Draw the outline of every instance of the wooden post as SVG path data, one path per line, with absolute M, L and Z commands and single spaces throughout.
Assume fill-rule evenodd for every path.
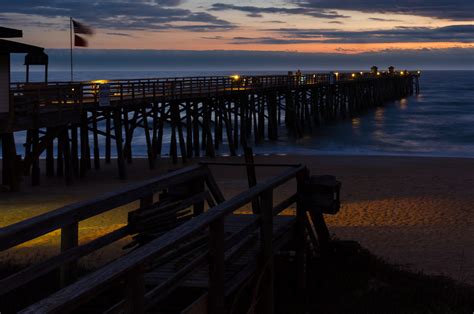
M 93 112 L 92 120 L 93 128 L 93 144 L 94 164 L 94 168 L 97 170 L 101 169 L 100 168 L 100 159 L 99 144 L 98 137 L 97 118 L 97 110 L 96 108 Z
M 105 149 L 105 163 L 110 165 L 111 161 L 111 112 L 109 111 L 104 111 L 105 118 L 106 120 Z
M 124 151 L 124 155 L 129 165 L 132 161 L 131 145 L 129 145 L 131 133 L 131 128 L 128 113 L 128 111 L 126 107 L 122 107 L 123 113 L 123 127 L 125 136 Z
M 152 116 L 152 154 L 154 163 L 154 165 L 156 160 L 157 154 L 157 135 L 158 115 L 158 104 L 156 101 L 153 103 Z M 154 93 L 155 91 L 155 85 L 154 87 Z
M 31 159 L 32 159 L 31 149 L 32 145 L 32 137 L 31 130 L 27 130 L 26 133 L 26 143 L 24 144 L 25 148 L 25 161 Z M 23 175 L 25 176 L 29 176 L 30 174 L 31 169 L 31 165 L 29 165 L 23 169 L 24 171 Z
M 187 156 L 188 158 L 192 158 L 193 154 L 193 145 L 192 141 L 193 137 L 192 132 L 192 126 L 191 105 L 189 101 L 187 101 L 185 107 L 186 105 L 186 146 Z
M 274 313 L 274 272 L 273 249 L 273 190 L 269 189 L 262 193 L 261 198 L 261 220 L 260 237 L 262 250 L 257 274 L 262 277 L 260 288 L 260 297 L 257 306 L 257 313 L 268 314 Z
M 199 120 L 198 103 L 199 102 L 195 101 L 194 104 L 192 111 L 193 115 L 193 135 L 194 155 L 195 157 L 199 157 L 200 155 L 199 133 Z
M 48 143 L 46 149 L 46 176 L 49 177 L 53 177 L 54 175 L 54 147 L 53 142 L 54 144 L 54 139 L 52 135 L 53 131 L 51 128 L 47 128 L 46 135 L 48 139 Z
M 144 197 L 140 198 L 140 209 L 146 208 L 147 207 L 153 205 L 153 194 L 150 194 Z
M 238 149 L 239 145 L 239 132 L 238 113 L 238 101 L 236 100 L 234 100 L 233 112 L 234 116 L 233 115 L 234 120 L 233 133 L 233 142 L 235 149 Z
M 143 265 L 139 265 L 127 273 L 126 280 L 126 301 L 125 312 L 132 314 L 138 314 L 145 313 L 145 290 L 144 273 L 144 269 Z
M 297 279 L 297 285 L 299 289 L 304 289 L 306 286 L 306 267 L 305 263 L 306 261 L 305 252 L 306 244 L 305 246 L 306 236 L 305 229 L 306 209 L 302 197 L 303 193 L 303 189 L 305 182 L 309 177 L 309 172 L 306 168 L 297 174 L 297 187 L 298 199 L 297 204 L 296 233 L 296 257 Z
M 72 124 L 71 129 L 71 153 L 72 163 L 74 174 L 76 178 L 80 176 L 79 169 L 79 165 L 78 144 L 78 137 L 77 126 Z
M 20 190 L 20 175 L 19 162 L 17 162 L 16 148 L 15 146 L 14 133 L 6 133 L 1 135 L 2 143 L 2 156 L 3 160 L 2 175 L 2 184 L 9 186 L 11 192 L 16 192 Z
M 122 133 L 122 129 L 121 116 L 120 109 L 116 109 L 115 111 L 114 109 L 114 124 L 116 144 L 117 156 L 117 160 L 119 176 L 120 179 L 126 179 L 126 172 L 124 156 L 123 149 Z
M 68 129 L 66 126 L 63 131 L 61 133 L 63 149 L 64 159 L 65 173 L 66 181 L 66 185 L 71 185 L 73 182 L 73 169 L 72 165 L 71 154 Z
M 166 113 L 165 109 L 166 103 L 163 101 L 161 104 L 160 113 L 160 117 L 158 121 L 158 137 L 156 147 L 156 153 L 161 156 L 162 148 L 163 131 L 165 120 L 166 122 Z
M 155 162 L 154 164 L 155 159 L 153 155 L 152 139 L 151 139 L 149 126 L 148 123 L 148 114 L 144 105 L 142 108 L 142 113 L 143 125 L 145 136 L 147 147 L 147 153 L 149 165 L 150 170 L 155 168 Z
M 57 157 L 56 161 L 57 165 L 57 169 L 56 173 L 58 177 L 63 177 L 64 175 L 64 154 L 63 149 L 64 151 L 64 147 L 63 143 L 64 139 L 61 135 L 61 132 L 58 133 L 57 142 Z
M 88 145 L 89 147 L 88 138 L 88 129 L 87 112 L 84 111 L 81 116 L 80 137 L 81 154 L 80 163 L 80 177 L 85 177 L 88 169 L 88 161 L 87 163 L 88 155 Z
M 216 157 L 215 156 L 214 144 L 213 142 L 211 130 L 211 118 L 210 120 L 211 112 L 211 104 L 208 102 L 204 104 L 203 119 L 203 128 L 202 132 L 206 135 L 204 144 L 205 142 L 206 155 L 212 158 Z
M 198 177 L 190 183 L 191 187 L 190 189 L 192 194 L 195 195 L 204 192 L 205 188 L 204 184 L 205 182 L 204 178 L 200 177 Z M 194 216 L 198 216 L 204 212 L 204 201 L 200 202 L 196 202 L 193 206 L 193 210 Z
M 249 188 L 250 188 L 256 185 L 257 183 L 255 167 L 256 166 L 248 165 L 246 167 Z M 244 151 L 245 161 L 248 164 L 252 164 L 254 163 L 253 152 L 252 148 L 248 147 L 244 147 Z M 252 210 L 253 214 L 258 214 L 260 213 L 260 209 L 259 200 L 257 197 L 256 199 L 252 200 Z
M 226 312 L 225 306 L 224 281 L 225 270 L 224 249 L 224 241 L 225 237 L 224 230 L 224 218 L 219 218 L 211 223 L 209 227 L 210 233 L 209 256 L 209 314 L 221 314 Z
M 178 162 L 177 149 L 176 129 L 176 126 L 174 122 L 174 120 L 175 119 L 171 118 L 171 135 L 170 149 L 170 153 L 169 153 L 172 159 L 173 164 L 175 164 Z M 173 117 L 173 114 L 170 116 Z
M 36 186 L 40 184 L 40 176 L 39 155 L 39 129 L 33 129 L 32 132 L 32 143 L 33 147 L 32 152 L 33 159 L 32 160 L 32 186 Z
M 223 114 L 225 125 L 229 149 L 231 156 L 236 156 L 236 151 L 234 145 L 232 134 L 232 128 L 231 115 L 230 108 L 228 109 L 225 108 L 225 101 L 224 103 Z
M 65 226 L 61 229 L 61 253 L 73 248 L 77 247 L 78 243 L 78 223 L 76 222 L 69 225 Z M 70 262 L 63 265 L 60 270 L 60 284 L 62 288 L 74 281 L 77 274 L 77 260 Z
M 181 120 L 180 115 L 179 104 L 178 102 L 174 102 L 171 104 L 172 116 L 174 116 L 174 122 L 176 125 L 178 136 L 182 161 L 184 163 L 186 163 L 187 154 L 186 151 L 186 145 L 183 134 Z

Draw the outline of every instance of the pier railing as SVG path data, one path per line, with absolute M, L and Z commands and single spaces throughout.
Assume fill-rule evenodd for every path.
M 256 91 L 272 88 L 295 88 L 331 82 L 338 83 L 349 81 L 374 79 L 403 74 L 397 73 L 392 74 L 384 73 L 373 74 L 369 73 L 345 73 L 327 74 L 316 73 L 314 74 L 295 75 L 223 76 L 191 77 L 157 78 L 83 81 L 77 82 L 19 83 L 12 83 L 10 88 L 12 96 L 11 111 L 18 113 L 36 111 L 45 107 L 56 108 L 60 106 L 68 108 L 80 105 L 99 105 L 99 99 L 101 95 L 102 85 L 107 84 L 107 94 L 111 105 L 133 104 L 134 101 L 165 101 L 177 99 L 183 100 L 193 98 L 217 97 L 241 92 Z M 405 76 L 418 75 L 415 73 L 404 73 Z

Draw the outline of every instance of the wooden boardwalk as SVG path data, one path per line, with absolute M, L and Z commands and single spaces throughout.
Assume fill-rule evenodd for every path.
M 100 169 L 102 162 L 111 163 L 112 156 L 116 156 L 119 176 L 126 179 L 126 164 L 133 162 L 133 143 L 137 128 L 143 130 L 150 168 L 155 168 L 160 156 L 169 154 L 174 162 L 204 155 L 211 157 L 224 149 L 231 155 L 236 155 L 240 148 L 267 140 L 277 140 L 282 131 L 294 137 L 300 137 L 331 121 L 355 117 L 387 101 L 403 98 L 419 91 L 419 73 L 402 71 L 390 73 L 353 73 L 253 76 L 166 78 L 77 82 L 51 82 L 47 84 L 15 83 L 11 85 L 11 96 L 10 113 L 0 114 L 0 133 L 2 137 L 3 166 L 2 183 L 14 191 L 19 189 L 19 182 L 22 176 L 31 176 L 32 185 L 40 184 L 41 170 L 38 165 L 40 156 L 46 156 L 45 175 L 50 176 L 64 176 L 66 184 L 72 184 L 74 180 L 85 176 L 91 168 Z M 16 151 L 14 132 L 27 131 L 24 155 Z M 168 151 L 163 151 L 165 138 L 171 139 Z
M 61 229 L 61 253 L 0 280 L 0 295 L 6 300 L 21 293 L 37 295 L 32 304 L 10 304 L 4 311 L 19 311 L 23 313 L 61 313 L 75 311 L 79 312 L 136 313 L 154 312 L 167 313 L 227 313 L 235 303 L 241 302 L 238 291 L 247 284 L 255 290 L 257 313 L 274 313 L 273 280 L 276 275 L 273 261 L 275 253 L 281 250 L 293 250 L 299 289 L 305 286 L 305 256 L 309 247 L 323 247 L 329 236 L 322 213 L 302 202 L 304 187 L 309 178 L 309 171 L 303 165 L 264 165 L 282 168 L 281 173 L 258 184 L 254 176 L 249 189 L 225 201 L 207 163 L 181 169 L 94 199 L 66 206 L 38 216 L 0 229 L 0 250 L 4 251 L 57 229 Z M 129 223 L 123 227 L 85 243 L 78 244 L 78 222 L 140 199 L 140 206 L 129 214 Z M 77 262 L 81 257 L 98 251 L 108 245 L 126 237 L 130 239 L 127 246 L 130 250 L 127 254 L 80 278 L 77 277 Z M 61 271 L 60 285 L 56 291 L 42 291 L 33 283 L 58 267 Z M 294 182 L 296 193 L 276 204 L 272 201 L 275 189 L 289 182 Z M 277 214 L 296 203 L 296 216 L 281 216 Z M 239 215 L 234 212 L 249 203 L 253 208 L 253 214 Z M 182 295 L 179 304 L 170 305 L 171 295 L 176 292 Z M 248 169 L 260 166 L 256 164 L 234 164 Z M 26 286 L 33 290 L 25 290 Z M 222 167 L 231 165 L 216 165 Z

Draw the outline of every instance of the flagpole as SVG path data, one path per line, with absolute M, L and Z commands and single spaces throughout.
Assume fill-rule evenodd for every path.
M 72 26 L 72 17 L 70 17 L 70 75 L 71 83 L 73 80 L 73 43 Z

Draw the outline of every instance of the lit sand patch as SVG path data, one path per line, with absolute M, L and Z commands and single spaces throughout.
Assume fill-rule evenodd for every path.
M 60 253 L 60 246 L 61 230 L 54 231 L 32 240 L 26 242 L 0 253 L 0 264 L 5 265 L 9 264 L 22 266 L 45 260 Z M 107 246 L 82 258 L 79 264 L 86 268 L 95 268 L 125 253 L 122 249 L 126 244 L 130 242 L 130 236 Z M 126 224 L 112 224 L 112 225 L 88 227 L 79 227 L 79 244 L 85 244 L 93 240 L 109 233 L 124 226 Z

